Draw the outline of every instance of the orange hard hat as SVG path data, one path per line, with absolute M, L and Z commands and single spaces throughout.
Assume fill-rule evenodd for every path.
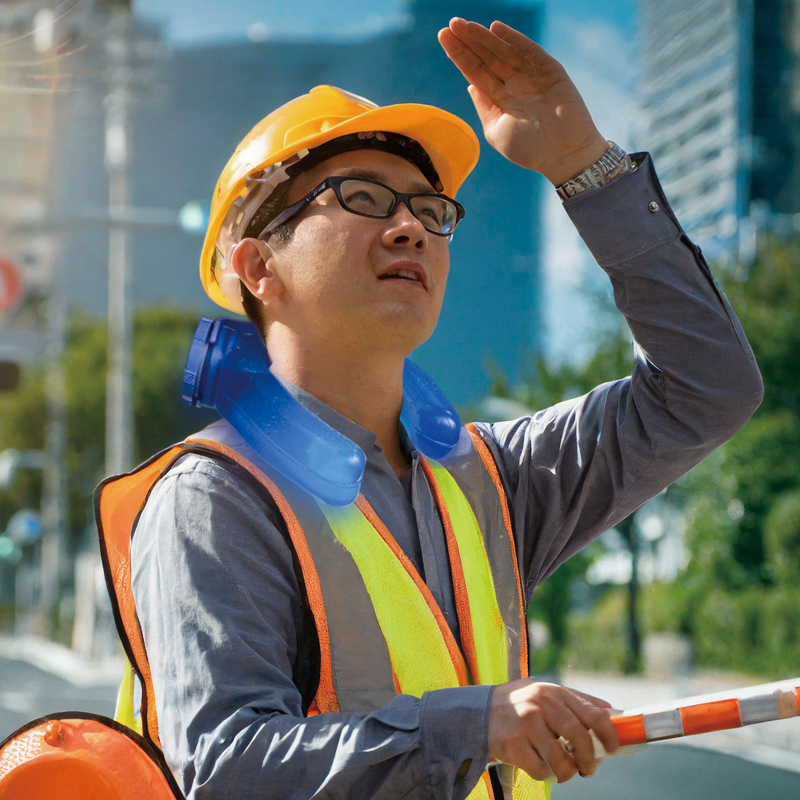
M 259 122 L 240 143 L 225 167 L 217 183 L 212 200 L 209 222 L 200 259 L 200 275 L 204 290 L 213 301 L 227 310 L 244 315 L 240 299 L 238 280 L 225 262 L 229 251 L 255 209 L 247 206 L 248 193 L 252 196 L 254 179 L 263 181 L 255 200 L 259 206 L 279 182 L 287 178 L 286 173 L 274 174 L 277 168 L 323 144 L 347 135 L 371 132 L 387 132 L 407 137 L 420 145 L 429 158 L 446 194 L 453 197 L 477 162 L 479 153 L 478 139 L 469 125 L 457 116 L 433 106 L 418 104 L 403 104 L 380 107 L 363 98 L 337 88 L 323 85 L 281 106 Z

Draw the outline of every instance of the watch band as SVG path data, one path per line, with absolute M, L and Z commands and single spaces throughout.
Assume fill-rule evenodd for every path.
M 613 178 L 631 169 L 631 160 L 629 155 L 616 143 L 609 141 L 610 148 L 601 158 L 574 178 L 556 188 L 558 195 L 565 200 L 589 189 L 602 187 Z

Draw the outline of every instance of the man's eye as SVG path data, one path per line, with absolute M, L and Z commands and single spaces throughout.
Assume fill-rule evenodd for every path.
M 425 217 L 429 219 L 436 228 L 441 228 L 443 215 L 440 205 L 434 201 L 425 201 L 418 198 L 414 205 L 416 213 L 419 218 Z
M 346 196 L 347 203 L 356 203 L 360 204 L 364 203 L 375 204 L 375 199 L 367 190 L 359 190 Z

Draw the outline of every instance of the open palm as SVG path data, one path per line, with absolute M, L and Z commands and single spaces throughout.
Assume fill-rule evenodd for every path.
M 468 91 L 481 120 L 486 140 L 505 157 L 519 165 L 542 173 L 556 183 L 566 180 L 601 156 L 608 146 L 597 129 L 581 96 L 561 64 L 528 37 L 501 22 L 494 22 L 489 29 L 477 23 L 454 17 L 449 27 L 441 30 L 438 39 L 446 53 L 469 82 Z

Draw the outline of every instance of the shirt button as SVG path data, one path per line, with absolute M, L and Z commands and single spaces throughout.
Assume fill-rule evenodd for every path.
M 655 201 L 651 201 L 648 205 L 648 210 L 654 213 L 658 211 L 659 210 L 659 206 Z

